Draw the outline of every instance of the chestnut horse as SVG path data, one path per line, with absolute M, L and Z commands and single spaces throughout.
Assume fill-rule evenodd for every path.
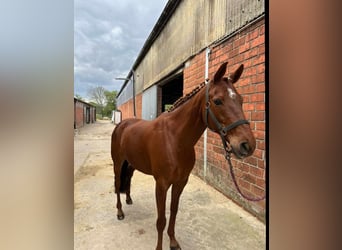
M 166 225 L 165 208 L 167 190 L 172 186 L 170 213 L 169 223 L 167 232 L 170 238 L 170 249 L 181 249 L 175 237 L 175 223 L 179 200 L 181 194 L 195 163 L 195 154 L 194 147 L 197 142 L 207 127 L 220 134 L 222 139 L 227 141 L 230 145 L 234 154 L 238 158 L 243 158 L 252 154 L 256 144 L 255 139 L 248 123 L 245 119 L 242 107 L 243 98 L 237 92 L 233 84 L 237 82 L 243 71 L 243 64 L 228 77 L 224 77 L 226 71 L 227 63 L 223 63 L 216 72 L 213 79 L 206 84 L 203 83 L 189 94 L 178 101 L 170 111 L 162 114 L 151 122 L 139 119 L 125 119 L 114 130 L 112 136 L 111 153 L 114 165 L 114 174 L 115 192 L 117 196 L 117 216 L 119 220 L 125 219 L 120 198 L 120 193 L 126 193 L 126 204 L 132 204 L 130 190 L 131 178 L 135 169 L 153 176 L 156 182 L 155 191 L 158 215 L 156 225 L 158 236 L 156 250 L 162 250 L 162 244 L 163 232 Z

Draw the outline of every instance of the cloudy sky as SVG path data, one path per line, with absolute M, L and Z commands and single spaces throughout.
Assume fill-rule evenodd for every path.
M 144 1 L 138 0 L 75 0 L 74 5 L 74 87 L 75 93 L 87 99 L 87 91 L 90 87 L 97 86 L 102 86 L 108 90 L 119 90 L 123 84 L 122 80 L 115 80 L 116 77 L 126 77 L 147 38 L 152 30 L 168 0 L 148 0 Z

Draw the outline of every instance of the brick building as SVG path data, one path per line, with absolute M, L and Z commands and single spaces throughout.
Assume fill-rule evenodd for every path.
M 257 147 L 254 154 L 243 161 L 233 160 L 234 169 L 238 183 L 243 192 L 250 196 L 262 196 L 265 192 L 265 166 L 266 162 L 265 141 L 265 100 L 265 16 L 264 1 L 246 0 L 242 1 L 232 0 L 215 0 L 209 1 L 187 0 L 170 0 L 161 15 L 132 67 L 127 80 L 119 91 L 117 101 L 118 107 L 122 112 L 123 119 L 132 117 L 136 108 L 136 117 L 149 120 L 155 118 L 177 99 L 190 91 L 204 81 L 206 72 L 210 79 L 221 63 L 228 61 L 228 72 L 234 71 L 240 64 L 244 64 L 245 69 L 240 79 L 235 86 L 244 99 L 243 109 L 257 140 Z M 198 176 L 259 218 L 265 221 L 265 200 L 258 202 L 250 202 L 241 197 L 232 183 L 219 136 L 208 130 L 196 145 L 196 163 L 193 173 Z
M 76 98 L 75 96 L 74 98 L 74 129 L 80 128 L 86 124 L 93 123 L 96 121 L 96 107 L 93 105 Z

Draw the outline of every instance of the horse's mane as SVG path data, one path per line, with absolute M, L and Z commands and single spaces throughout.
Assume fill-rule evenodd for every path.
M 172 105 L 167 111 L 167 112 L 171 112 L 186 102 L 190 99 L 197 93 L 205 86 L 206 86 L 205 82 L 203 82 L 195 88 L 189 93 L 184 96 L 181 97 L 175 101 Z

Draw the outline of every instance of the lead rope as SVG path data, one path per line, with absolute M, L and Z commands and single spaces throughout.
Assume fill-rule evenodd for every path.
M 229 164 L 230 174 L 234 183 L 235 186 L 241 196 L 250 201 L 254 201 L 255 202 L 259 201 L 264 200 L 266 196 L 265 195 L 261 197 L 250 197 L 243 194 L 238 185 L 236 180 L 235 175 L 233 171 L 233 167 L 231 161 L 231 155 L 232 151 L 231 148 L 228 147 L 227 143 L 224 138 L 224 137 L 221 136 L 221 137 L 225 152 L 226 152 L 225 157 Z

